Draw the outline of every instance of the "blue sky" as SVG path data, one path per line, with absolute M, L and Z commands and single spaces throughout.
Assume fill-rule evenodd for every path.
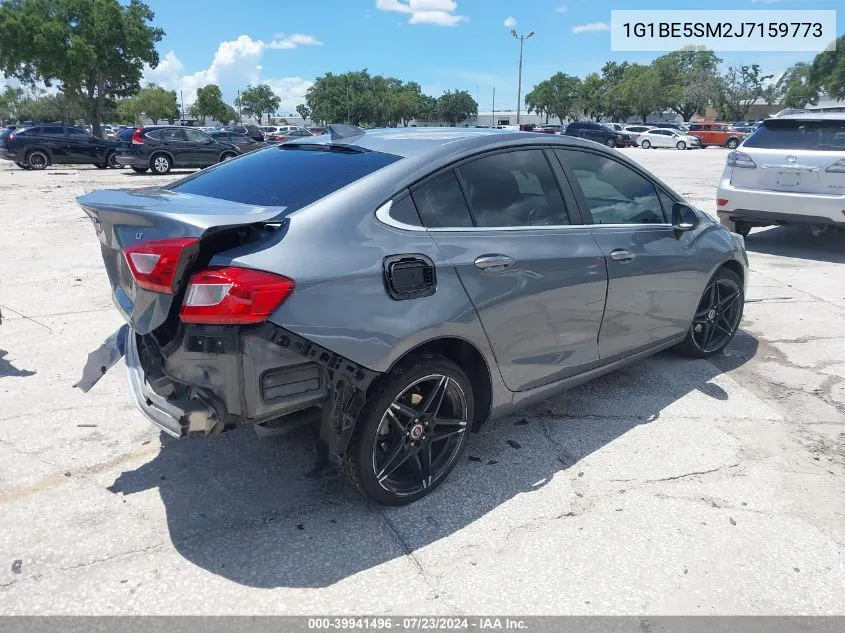
M 147 0 L 156 15 L 156 21 L 167 33 L 159 48 L 163 63 L 156 69 L 147 71 L 147 78 L 183 92 L 186 104 L 192 101 L 195 88 L 211 81 L 220 84 L 226 98 L 231 101 L 239 88 L 256 81 L 268 81 L 281 96 L 284 111 L 292 111 L 314 78 L 328 71 L 337 73 L 367 67 L 371 73 L 418 81 L 428 93 L 437 96 L 445 89 L 462 88 L 477 96 L 481 110 L 490 110 L 496 88 L 496 110 L 516 107 L 519 44 L 510 35 L 504 21 L 514 19 L 519 32 L 537 31 L 534 37 L 526 42 L 522 93 L 558 70 L 580 76 L 599 70 L 606 60 L 647 62 L 661 53 L 613 53 L 610 49 L 610 33 L 599 26 L 579 30 L 583 25 L 609 23 L 611 9 L 670 9 L 684 6 L 674 0 L 507 0 L 317 0 L 310 2 L 287 0 L 244 0 L 219 8 L 206 0 Z M 836 9 L 841 0 L 709 0 L 706 9 Z M 779 73 L 794 62 L 813 60 L 813 53 L 723 53 L 726 63 L 760 63 L 767 73 Z M 845 10 L 838 15 L 837 35 L 845 34 Z

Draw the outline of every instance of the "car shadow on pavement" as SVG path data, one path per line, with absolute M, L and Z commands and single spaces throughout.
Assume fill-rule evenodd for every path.
M 424 499 L 403 508 L 383 508 L 361 498 L 343 479 L 317 480 L 307 474 L 313 466 L 313 438 L 306 428 L 284 437 L 260 439 L 250 430 L 239 430 L 206 440 L 174 440 L 164 437 L 158 456 L 135 470 L 122 473 L 108 490 L 124 496 L 158 487 L 165 510 L 170 537 L 176 551 L 190 563 L 236 583 L 253 587 L 326 587 L 361 572 L 388 563 L 407 564 L 400 559 L 449 536 L 475 544 L 475 531 L 462 530 L 519 497 L 517 509 L 501 509 L 508 520 L 531 520 L 531 511 L 564 515 L 577 500 L 571 482 L 584 467 L 578 463 L 639 426 L 654 423 L 665 409 L 687 395 L 702 400 L 715 399 L 724 410 L 730 394 L 712 381 L 721 374 L 740 367 L 757 353 L 757 339 L 741 331 L 725 353 L 712 361 L 682 359 L 669 351 L 598 379 L 517 414 L 496 421 L 472 436 L 459 464 L 440 488 Z M 502 513 L 488 519 L 504 530 Z M 536 498 L 530 494 L 550 485 L 549 491 Z
M 34 375 L 35 371 L 19 369 L 13 366 L 11 362 L 5 359 L 8 353 L 6 350 L 0 349 L 0 378 L 5 377 L 26 377 Z
M 745 242 L 746 248 L 749 252 L 798 258 L 814 261 L 834 263 L 845 263 L 845 232 L 829 230 L 819 235 L 813 235 L 810 230 L 804 227 L 776 227 L 763 230 L 756 230 L 747 237 Z
M 130 169 L 122 175 L 134 178 L 140 177 L 143 178 L 149 178 L 157 176 L 149 172 L 136 172 Z M 167 175 L 186 175 L 190 174 L 195 173 L 196 170 L 190 169 L 175 169 L 170 171 Z

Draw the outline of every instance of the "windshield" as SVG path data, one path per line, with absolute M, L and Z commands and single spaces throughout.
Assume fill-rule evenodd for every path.
M 257 151 L 197 173 L 175 182 L 168 189 L 175 192 L 199 195 L 252 205 L 267 206 L 284 206 L 291 212 L 306 206 L 400 159 L 400 156 L 378 152 L 340 151 L 328 151 L 320 146 L 310 146 L 305 149 L 291 149 L 276 146 Z
M 845 151 L 845 118 L 838 120 L 811 120 L 789 119 L 775 119 L 764 122 L 745 142 L 743 146 L 752 148 L 825 151 Z

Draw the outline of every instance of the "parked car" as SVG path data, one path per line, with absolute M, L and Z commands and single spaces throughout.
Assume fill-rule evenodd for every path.
M 20 168 L 42 170 L 53 164 L 92 164 L 99 168 L 118 168 L 122 163 L 116 157 L 116 142 L 97 138 L 83 128 L 61 124 L 41 124 L 12 130 L 0 143 L 0 159 L 14 161 Z
M 307 138 L 307 137 L 316 136 L 311 132 L 305 129 L 294 126 L 282 126 L 277 133 L 269 135 L 267 138 L 267 142 L 273 144 L 277 144 L 285 142 L 292 139 Z
M 746 135 L 736 130 L 730 125 L 719 123 L 691 123 L 689 129 L 688 135 L 696 136 L 700 139 L 702 147 L 714 146 L 720 146 L 734 149 L 740 145 L 745 138 Z
M 745 135 L 750 135 L 757 128 L 750 125 L 740 125 L 738 126 L 733 126 L 736 131 Z
M 674 129 L 667 129 L 655 128 L 642 133 L 637 138 L 637 144 L 644 149 L 657 148 L 676 148 L 680 150 L 693 149 L 699 149 L 701 145 L 698 137 L 685 134 Z
M 359 490 L 381 504 L 402 505 L 425 496 L 443 482 L 467 445 L 469 431 L 481 429 L 488 421 L 669 347 L 696 359 L 718 354 L 733 339 L 742 315 L 748 263 L 742 240 L 696 209 L 639 164 L 614 151 L 575 137 L 465 128 L 410 128 L 371 130 L 332 125 L 332 135 L 315 136 L 247 155 L 158 188 L 94 191 L 77 199 L 94 222 L 117 307 L 127 322 L 89 361 L 80 384 L 87 391 L 125 350 L 132 400 L 152 423 L 171 436 L 208 435 L 234 428 L 313 424 L 322 438 L 323 454 L 331 457 Z
M 533 131 L 538 132 L 549 134 L 563 134 L 567 126 L 556 124 L 546 124 L 541 126 L 535 127 Z
M 265 133 L 259 126 L 252 124 L 232 124 L 234 125 L 221 126 L 220 130 L 228 131 L 233 133 L 245 135 L 258 142 L 265 141 Z
M 173 168 L 203 168 L 234 157 L 240 153 L 236 145 L 211 137 L 197 128 L 165 125 L 141 126 L 132 130 L 131 134 L 122 134 L 118 142 L 118 161 L 131 167 L 135 172 L 143 173 L 150 169 L 153 174 L 161 175 L 166 174 Z
M 219 130 L 208 134 L 214 139 L 235 145 L 240 153 L 246 153 L 266 147 L 268 144 L 264 141 L 256 141 L 248 136 L 223 130 Z
M 635 135 L 635 137 L 649 130 L 654 129 L 654 126 L 648 125 L 626 125 L 625 128 L 625 132 L 629 134 Z
M 327 128 L 323 127 L 315 127 L 311 126 L 313 127 L 307 127 L 306 129 L 314 135 L 321 135 L 326 133 L 327 132 Z
M 650 122 L 645 124 L 654 128 L 667 129 L 673 129 L 680 132 L 686 132 L 689 128 L 684 124 L 680 123 L 668 122 Z
M 845 120 L 845 113 L 802 113 L 781 115 L 767 120 L 738 148 L 728 154 L 727 163 L 717 190 L 717 214 L 723 225 L 745 237 L 753 227 L 787 224 L 811 225 L 816 233 L 832 228 L 845 229 Z
M 607 145 L 609 147 L 624 147 L 634 145 L 634 138 L 626 132 L 618 132 L 613 128 L 605 124 L 590 122 L 577 121 L 569 124 L 565 130 L 565 135 L 583 138 L 589 140 Z

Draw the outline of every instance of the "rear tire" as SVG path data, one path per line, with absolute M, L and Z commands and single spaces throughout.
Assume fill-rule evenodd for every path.
M 347 478 L 360 492 L 379 504 L 391 506 L 405 505 L 426 496 L 442 483 L 457 462 L 466 444 L 474 413 L 474 399 L 471 384 L 463 370 L 450 360 L 434 354 L 425 354 L 402 362 L 374 386 L 361 413 L 353 436 L 342 462 L 342 469 Z
M 651 148 L 651 144 L 650 141 L 646 140 L 643 140 L 641 144 L 641 147 L 644 149 L 649 149 Z
M 171 159 L 166 154 L 156 154 L 151 157 L 150 166 L 153 173 L 159 175 L 165 175 L 171 171 Z
M 706 288 L 699 303 L 685 340 L 673 348 L 681 354 L 693 358 L 708 358 L 721 353 L 733 339 L 741 321 L 744 307 L 744 289 L 742 281 L 737 274 L 726 268 L 721 268 L 716 272 Z
M 106 157 L 106 167 L 113 169 L 117 169 L 121 167 L 117 160 L 117 156 L 116 152 L 109 152 Z
M 131 167 L 133 171 L 140 174 L 145 173 L 148 171 L 148 167 L 138 167 L 135 166 Z
M 46 153 L 40 150 L 32 150 L 27 156 L 27 163 L 30 169 L 37 170 L 45 170 L 50 164 L 49 158 Z

